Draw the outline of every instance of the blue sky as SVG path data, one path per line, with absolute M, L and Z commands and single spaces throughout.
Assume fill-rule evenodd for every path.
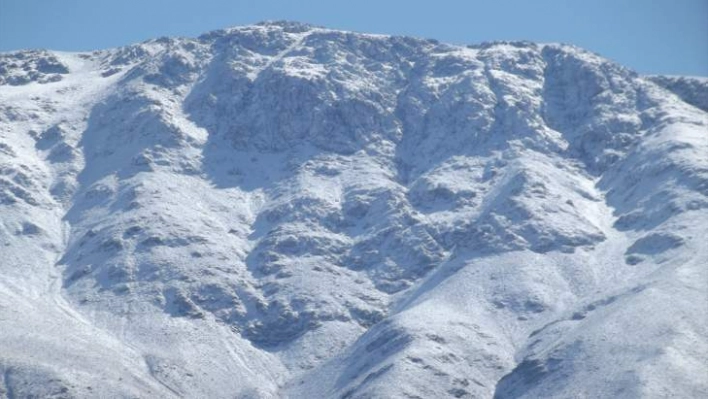
M 196 36 L 207 31 L 230 26 L 249 24 L 264 20 L 283 19 L 302 21 L 338 29 L 433 38 L 452 43 L 465 44 L 493 40 L 524 40 L 572 43 L 599 53 L 643 73 L 658 73 L 708 76 L 708 0 L 501 0 L 491 1 L 457 0 L 410 1 L 362 0 L 306 0 L 302 1 L 242 0 L 0 0 L 0 51 L 28 48 L 46 48 L 60 50 L 88 50 L 119 46 L 160 36 Z

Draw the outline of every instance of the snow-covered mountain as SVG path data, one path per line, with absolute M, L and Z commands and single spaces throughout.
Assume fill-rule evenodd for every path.
M 275 22 L 211 32 L 195 39 L 163 38 L 121 48 L 87 53 L 28 51 L 0 54 L 0 397 L 373 398 L 527 398 L 704 397 L 708 395 L 708 245 L 708 119 L 705 81 L 642 76 L 590 52 L 569 45 L 499 42 L 463 47 L 428 40 L 344 32 L 288 22 Z
M 659 75 L 646 77 L 653 82 L 671 91 L 678 96 L 684 101 L 701 109 L 708 112 L 708 77 L 665 76 Z

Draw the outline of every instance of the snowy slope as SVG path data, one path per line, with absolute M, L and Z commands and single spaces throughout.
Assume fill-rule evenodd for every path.
M 587 51 L 568 45 L 498 42 L 462 48 L 429 40 L 343 32 L 289 22 L 272 22 L 208 33 L 196 39 L 162 38 L 122 48 L 84 53 L 33 51 L 0 54 L 0 397 L 80 397 L 347 398 L 392 397 L 698 397 L 708 395 L 708 252 L 703 244 L 708 228 L 708 113 L 692 99 L 703 97 L 700 86 L 677 89 L 657 77 L 646 78 Z
M 708 77 L 665 76 L 659 75 L 654 75 L 646 77 L 651 81 L 669 90 L 678 96 L 684 101 L 704 111 L 708 112 Z

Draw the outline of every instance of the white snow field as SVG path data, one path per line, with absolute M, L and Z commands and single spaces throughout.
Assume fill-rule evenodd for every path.
M 0 54 L 0 398 L 708 398 L 708 84 L 706 78 L 645 77 L 592 53 L 570 45 L 499 42 L 463 47 L 426 40 L 336 31 L 292 22 L 272 22 L 212 32 L 196 38 L 162 38 L 121 48 L 84 53 L 25 51 Z

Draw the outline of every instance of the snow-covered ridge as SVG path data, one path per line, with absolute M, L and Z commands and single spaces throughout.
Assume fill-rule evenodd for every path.
M 708 77 L 671 76 L 653 75 L 647 77 L 647 79 L 669 90 L 678 96 L 684 101 L 704 111 L 708 112 Z
M 22 85 L 32 82 L 47 83 L 60 81 L 63 75 L 69 72 L 66 66 L 58 60 L 56 56 L 46 51 L 20 51 L 18 52 L 0 54 L 0 85 Z
M 708 389 L 706 310 L 706 251 L 700 240 L 708 228 L 708 114 L 659 86 L 668 86 L 574 46 L 510 41 L 460 47 L 431 40 L 344 32 L 292 22 L 273 22 L 206 33 L 198 38 L 162 38 L 120 48 L 85 53 L 19 52 L 0 55 L 0 283 L 0 392 L 10 397 L 62 395 L 72 397 L 600 397 L 703 396 Z

